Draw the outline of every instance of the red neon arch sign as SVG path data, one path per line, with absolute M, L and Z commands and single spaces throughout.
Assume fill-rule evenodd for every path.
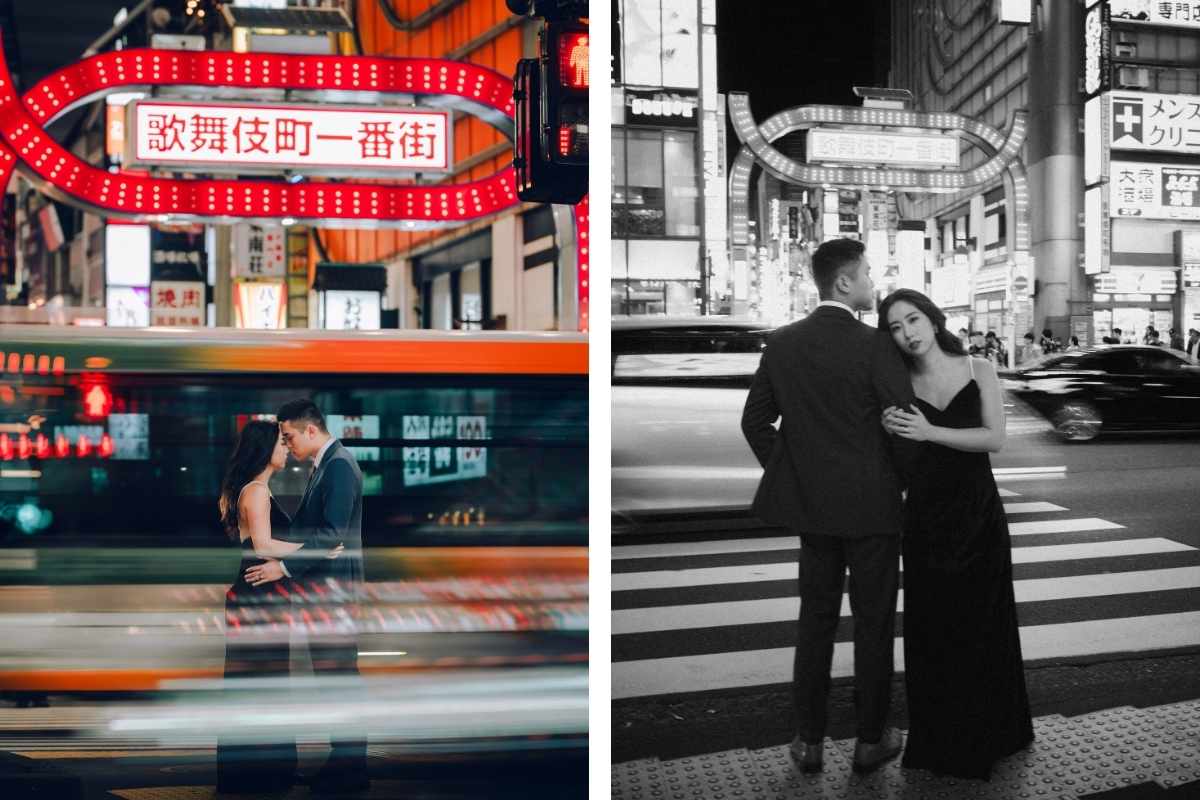
M 300 92 L 380 92 L 444 96 L 480 108 L 479 116 L 496 125 L 513 119 L 512 80 L 484 67 L 450 60 L 347 56 L 313 56 L 135 49 L 100 54 L 75 63 L 46 78 L 18 99 L 6 66 L 0 54 L 0 179 L 5 185 L 19 159 L 50 193 L 57 191 L 105 215 L 139 221 L 167 219 L 274 219 L 289 217 L 330 226 L 374 227 L 403 222 L 408 227 L 441 227 L 492 215 L 518 204 L 511 167 L 484 179 L 460 185 L 402 186 L 376 183 L 284 183 L 256 180 L 183 180 L 110 173 L 83 161 L 52 140 L 42 127 L 71 107 L 122 88 L 165 86 L 292 90 Z

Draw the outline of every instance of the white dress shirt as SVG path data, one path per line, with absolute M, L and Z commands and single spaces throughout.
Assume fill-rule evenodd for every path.
M 825 300 L 818 303 L 818 307 L 828 306 L 841 308 L 853 315 L 857 313 L 849 306 L 839 301 L 831 300 Z
M 314 457 L 313 466 L 310 475 L 310 482 L 324 455 L 333 443 L 338 440 L 331 437 L 318 451 Z M 282 571 L 287 577 L 291 578 L 292 576 L 284 565 L 282 558 L 279 563 Z M 306 485 L 306 493 L 308 488 Z

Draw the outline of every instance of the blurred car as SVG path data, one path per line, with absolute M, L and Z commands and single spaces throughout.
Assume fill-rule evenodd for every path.
M 686 318 L 645 317 L 612 319 L 612 508 L 619 512 L 749 507 L 763 471 L 741 433 L 741 411 L 771 328 L 758 323 L 733 317 L 711 316 Z
M 1161 347 L 1116 345 L 1095 347 L 1075 352 L 1050 354 L 1001 375 L 1003 386 L 1012 396 L 1028 405 L 1049 420 L 1062 441 L 1078 442 L 1092 440 L 1103 431 L 1171 431 L 1200 430 L 1200 368 L 1186 353 Z

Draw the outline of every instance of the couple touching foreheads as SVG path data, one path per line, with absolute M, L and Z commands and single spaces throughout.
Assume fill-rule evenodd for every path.
M 799 728 L 790 752 L 805 774 L 822 770 L 830 675 L 847 568 L 853 631 L 856 726 L 855 772 L 870 773 L 904 750 L 903 766 L 963 778 L 989 779 L 994 762 L 1025 748 L 1033 739 L 1013 591 L 1009 531 L 987 454 L 1000 451 L 1006 436 L 1001 389 L 992 363 L 966 355 L 959 339 L 946 329 L 944 314 L 922 293 L 901 289 L 882 300 L 877 329 L 859 322 L 853 313 L 874 311 L 874 291 L 862 243 L 838 238 L 817 248 L 811 266 L 822 303 L 806 318 L 772 333 L 743 411 L 742 429 L 765 471 L 752 508 L 759 519 L 798 531 L 800 608 L 793 686 Z M 898 729 L 888 728 L 901 550 L 903 554 L 903 644 L 909 723 L 907 747 Z
M 285 404 L 273 420 L 249 420 L 239 434 L 222 487 L 220 506 L 222 522 L 230 536 L 240 542 L 242 557 L 238 573 L 226 596 L 226 679 L 250 679 L 248 689 L 271 685 L 254 679 L 288 678 L 290 661 L 289 634 L 293 621 L 302 620 L 319 689 L 334 691 L 324 699 L 334 703 L 357 699 L 362 689 L 357 663 L 356 621 L 363 583 L 361 535 L 362 475 L 352 454 L 328 432 L 324 416 L 312 400 L 298 399 Z M 297 752 L 293 734 L 258 735 L 247 726 L 219 739 L 217 752 L 218 792 L 283 792 L 295 779 Z M 331 731 L 331 756 L 309 783 L 315 792 L 363 791 L 369 788 L 365 736 L 349 738 Z M 313 459 L 306 487 L 293 517 L 289 518 L 268 488 L 272 474 L 286 466 L 289 451 L 299 461 Z

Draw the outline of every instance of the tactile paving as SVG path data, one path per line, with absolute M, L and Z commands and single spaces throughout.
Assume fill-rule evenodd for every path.
M 1034 719 L 1035 741 L 1025 750 L 996 763 L 991 781 L 964 780 L 938 777 L 927 771 L 901 769 L 900 758 L 863 777 L 852 771 L 854 740 L 825 741 L 824 771 L 810 775 L 803 774 L 791 759 L 788 744 L 752 751 L 739 750 L 662 762 L 651 758 L 612 766 L 612 800 L 804 800 L 823 797 L 850 800 L 935 800 L 998 799 L 1063 800 L 1153 782 L 1167 788 L 1200 779 L 1200 705 L 1199 701 L 1149 709 L 1117 708 L 1071 718 L 1054 715 Z

